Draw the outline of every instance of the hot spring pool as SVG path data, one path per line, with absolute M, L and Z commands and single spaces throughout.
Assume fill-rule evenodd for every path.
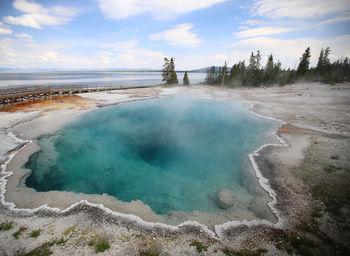
M 185 96 L 172 96 L 164 98 L 140 101 L 103 108 L 89 112 L 75 122 L 68 125 L 55 134 L 42 136 L 35 142 L 40 146 L 41 150 L 33 154 L 24 166 L 32 171 L 25 182 L 26 186 L 33 188 L 38 191 L 49 191 L 54 190 L 80 192 L 88 194 L 109 194 L 124 202 L 139 200 L 150 206 L 155 213 L 163 215 L 173 211 L 192 212 L 190 211 L 213 212 L 221 211 L 216 199 L 217 192 L 223 189 L 231 191 L 235 196 L 235 201 L 248 203 L 254 197 L 242 183 L 242 174 L 245 170 L 244 163 L 247 159 L 248 154 L 261 145 L 271 141 L 270 132 L 278 127 L 279 123 L 266 119 L 260 118 L 246 111 L 243 103 L 208 99 L 201 99 Z

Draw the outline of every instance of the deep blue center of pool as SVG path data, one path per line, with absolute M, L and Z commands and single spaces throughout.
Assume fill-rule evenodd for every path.
M 126 202 L 139 199 L 150 206 L 155 213 L 164 214 L 170 211 L 215 211 L 219 209 L 215 201 L 216 192 L 224 188 L 232 191 L 242 200 L 250 197 L 247 189 L 242 185 L 241 176 L 243 160 L 249 153 L 268 140 L 267 132 L 277 127 L 277 123 L 251 114 L 245 110 L 243 103 L 179 96 L 134 102 L 92 111 L 75 122 L 68 125 L 55 134 L 42 136 L 36 140 L 41 150 L 33 154 L 25 166 L 33 172 L 26 180 L 26 185 L 40 191 L 48 191 L 55 190 L 81 192 L 89 194 L 99 194 L 106 193 Z

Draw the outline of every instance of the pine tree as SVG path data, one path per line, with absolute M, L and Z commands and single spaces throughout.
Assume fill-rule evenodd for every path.
M 261 57 L 260 50 L 258 50 L 257 53 L 256 57 L 255 55 L 256 59 L 256 69 L 259 70 L 260 69 L 260 65 Z
M 258 86 L 261 82 L 262 72 L 260 69 L 260 65 L 261 57 L 260 51 L 258 50 L 256 55 L 252 52 L 250 56 L 250 58 L 248 68 L 247 78 L 246 83 L 248 83 L 248 85 Z
M 323 64 L 324 56 L 324 49 L 322 48 L 320 52 L 320 53 L 316 69 L 317 73 L 322 73 Z
M 167 84 L 178 84 L 177 73 L 176 75 L 175 68 L 175 61 L 173 57 L 172 57 L 169 62 L 169 59 L 165 57 L 164 60 L 163 70 L 162 75 L 162 81 L 163 81 Z
M 220 75 L 220 81 L 217 82 L 221 82 L 220 83 L 222 87 L 225 83 L 225 81 L 227 73 L 227 64 L 225 61 L 225 63 L 221 70 Z
M 247 70 L 245 63 L 245 61 L 241 61 L 238 63 L 233 65 L 230 71 L 229 79 L 230 83 L 234 86 L 241 86 L 246 84 Z
M 178 80 L 177 75 L 175 71 L 175 61 L 173 57 L 170 60 L 170 79 L 169 83 L 172 84 L 178 84 Z
M 255 69 L 256 63 L 256 58 L 253 52 L 252 51 L 250 57 L 249 62 L 248 69 L 251 71 Z
M 330 65 L 329 52 L 330 54 L 330 47 L 327 47 L 324 53 L 323 62 L 323 66 L 325 66 L 325 67 L 329 65 Z
M 317 73 L 323 76 L 324 76 L 329 72 L 330 66 L 330 61 L 329 56 L 328 58 L 330 52 L 330 48 L 328 47 L 324 50 L 322 47 L 320 54 L 317 65 L 316 70 Z
M 277 82 L 278 80 L 279 75 L 280 77 L 281 72 L 283 73 L 282 69 L 281 68 L 282 65 L 280 61 L 276 61 L 278 62 L 274 65 L 273 77 L 272 75 L 271 82 L 272 84 Z
M 265 67 L 264 74 L 264 81 L 265 85 L 271 84 L 275 81 L 273 81 L 274 69 L 274 65 L 273 56 L 271 53 L 268 57 L 268 60 Z
M 328 73 L 329 73 L 330 69 L 330 61 L 329 57 L 330 49 L 328 46 L 324 52 L 323 63 L 323 67 L 322 74 L 325 75 Z
M 215 69 L 215 67 L 213 66 L 209 68 L 206 70 L 206 78 L 205 80 L 206 84 L 210 85 L 213 84 L 213 74 L 212 69 L 216 70 Z
M 273 84 L 277 82 L 277 78 L 279 75 L 281 71 L 281 64 L 279 61 L 276 63 L 274 63 L 272 54 L 271 53 L 268 57 L 268 61 L 267 62 L 264 70 L 263 71 L 264 74 L 263 79 L 265 86 Z
M 166 83 L 167 85 L 170 80 L 170 62 L 168 58 L 166 56 L 164 59 L 163 69 L 162 76 L 162 81 Z
M 221 76 L 221 68 L 218 69 L 214 66 L 210 67 L 212 68 L 207 69 L 206 83 L 210 85 L 215 85 L 219 84 L 219 80 L 221 82 L 220 78 Z
M 190 85 L 190 83 L 187 71 L 184 73 L 183 81 L 183 85 Z
M 311 54 L 310 53 L 310 47 L 308 47 L 305 51 L 300 59 L 300 62 L 297 69 L 297 75 L 301 76 L 304 75 L 308 71 L 309 67 Z

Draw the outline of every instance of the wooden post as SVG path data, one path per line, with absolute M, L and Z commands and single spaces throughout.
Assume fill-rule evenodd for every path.
M 51 101 L 52 97 L 52 91 L 51 86 L 48 86 L 49 92 L 49 98 Z
M 20 101 L 19 97 L 19 93 L 18 88 L 16 90 L 17 100 Z
M 5 93 L 6 99 L 7 104 L 9 104 L 9 100 L 7 92 L 7 89 L 4 89 Z
M 39 100 L 40 98 L 39 87 L 37 85 L 36 88 L 36 93 L 39 94 Z M 35 96 L 34 98 L 35 101 Z M 35 93 L 33 94 L 35 95 Z

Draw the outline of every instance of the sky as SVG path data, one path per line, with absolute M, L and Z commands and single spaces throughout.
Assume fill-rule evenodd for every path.
M 350 0 L 255 0 L 251 1 L 229 0 L 73 0 L 0 0 L 0 68 L 27 69 L 74 70 L 85 69 L 96 70 L 125 68 L 136 69 L 161 69 L 164 57 L 175 57 L 176 69 L 189 70 L 215 65 L 222 66 L 226 61 L 229 66 L 242 60 L 248 60 L 251 52 L 261 50 L 263 66 L 269 54 L 273 54 L 275 60 L 280 60 L 284 68 L 294 68 L 298 65 L 300 57 L 307 47 L 311 48 L 311 66 L 316 64 L 321 48 L 331 47 L 330 59 L 334 60 L 345 57 L 350 57 Z

